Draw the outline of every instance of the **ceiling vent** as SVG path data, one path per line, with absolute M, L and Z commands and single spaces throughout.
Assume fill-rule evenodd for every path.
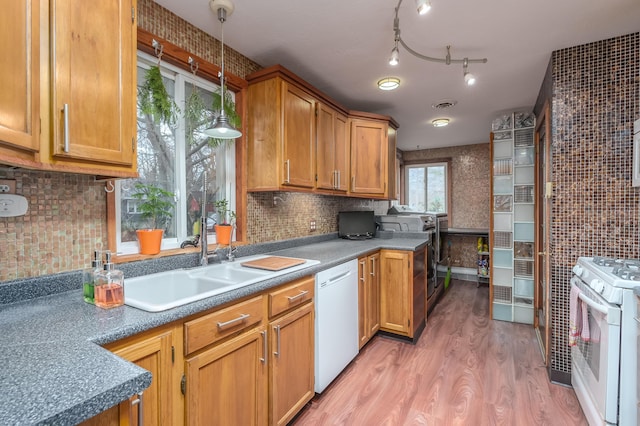
M 436 109 L 445 109 L 450 108 L 456 105 L 458 101 L 452 100 L 443 100 L 436 103 L 432 104 L 432 107 Z

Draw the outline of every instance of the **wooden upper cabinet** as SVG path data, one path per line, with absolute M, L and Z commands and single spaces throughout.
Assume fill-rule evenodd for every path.
M 51 93 L 52 163 L 69 159 L 127 166 L 135 169 L 136 128 L 135 123 L 136 41 L 135 0 L 120 0 L 104 2 L 88 2 L 81 0 L 52 0 L 50 12 L 51 20 Z
M 397 123 L 390 117 L 366 112 L 349 111 L 282 66 L 276 65 L 247 76 L 248 88 L 248 118 L 247 175 L 248 191 L 292 190 L 383 199 L 395 194 L 395 152 Z
M 316 156 L 317 174 L 317 189 L 346 192 L 348 188 L 349 135 L 348 120 L 347 116 L 332 108 L 322 103 L 317 103 L 316 121 L 317 147 Z
M 248 138 L 247 155 L 248 159 L 247 182 L 249 191 L 285 190 L 298 188 L 312 190 L 315 186 L 315 99 L 305 91 L 279 77 L 272 77 L 248 86 Z
M 282 143 L 284 164 L 282 185 L 306 188 L 315 188 L 315 99 L 304 91 L 284 81 L 282 87 L 282 115 L 283 137 Z
M 36 153 L 39 149 L 39 99 L 40 16 L 40 2 L 36 0 L 13 0 L 5 3 L 0 18 L 0 49 L 3 53 L 3 59 L 0 65 L 0 84 L 2 88 L 0 99 L 0 146 L 7 146 Z M 5 156 L 10 154 L 0 151 Z
M 351 184 L 350 193 L 355 194 L 365 194 L 374 196 L 383 197 L 387 194 L 388 173 L 389 169 L 388 164 L 389 157 L 388 150 L 387 124 L 375 120 L 351 119 Z

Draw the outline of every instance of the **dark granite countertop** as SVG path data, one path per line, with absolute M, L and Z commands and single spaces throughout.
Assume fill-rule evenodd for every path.
M 63 425 L 76 424 L 99 413 L 147 388 L 151 382 L 151 373 L 120 358 L 99 346 L 184 318 L 188 316 L 322 270 L 382 248 L 414 251 L 427 243 L 424 238 L 393 238 L 356 241 L 334 239 L 268 252 L 272 254 L 318 260 L 320 264 L 163 312 L 151 313 L 127 306 L 106 310 L 84 303 L 79 281 L 77 289 L 7 304 L 0 304 L 0 362 L 2 366 L 0 377 L 0 424 L 48 424 Z

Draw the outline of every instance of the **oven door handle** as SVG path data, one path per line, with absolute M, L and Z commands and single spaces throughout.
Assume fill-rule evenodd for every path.
M 584 302 L 590 307 L 596 311 L 603 314 L 607 323 L 611 325 L 620 325 L 621 321 L 621 315 L 619 307 L 618 309 L 599 303 L 591 298 L 582 291 L 579 295 L 579 299 Z M 580 279 L 575 276 L 571 278 L 571 286 L 577 286 L 576 281 Z
M 606 316 L 608 316 L 609 312 L 608 308 L 603 306 L 596 302 L 595 302 L 588 297 L 586 296 L 582 293 L 581 292 L 578 296 L 580 300 L 584 301 L 588 306 L 601 313 Z

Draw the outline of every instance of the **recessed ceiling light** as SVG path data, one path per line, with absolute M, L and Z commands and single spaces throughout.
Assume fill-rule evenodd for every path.
M 433 109 L 443 109 L 450 108 L 456 105 L 457 101 L 450 99 L 445 99 L 432 104 Z
M 387 91 L 392 90 L 393 90 L 399 87 L 400 83 L 400 79 L 395 77 L 385 77 L 377 82 L 379 89 Z
M 432 123 L 434 127 L 443 127 L 448 125 L 450 121 L 448 118 L 439 118 L 433 120 Z

